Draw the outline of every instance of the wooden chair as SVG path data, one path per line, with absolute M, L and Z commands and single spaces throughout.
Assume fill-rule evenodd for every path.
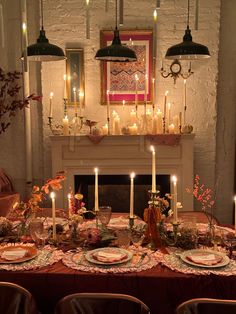
M 36 314 L 38 313 L 34 299 L 32 295 L 29 291 L 22 287 L 16 284 L 8 282 L 0 282 L 0 312 L 6 314 Z
M 208 219 L 203 211 L 179 211 L 178 213 L 178 217 L 180 220 L 187 221 L 193 221 L 197 223 L 209 223 Z M 219 221 L 213 216 L 212 215 L 212 220 L 213 224 L 219 225 Z
M 210 313 L 219 314 L 235 314 L 236 312 L 236 300 L 215 299 L 205 298 L 195 298 L 197 299 L 192 299 L 184 302 L 177 307 L 176 313 L 179 314 L 212 314 Z
M 55 314 L 118 314 L 150 314 L 149 308 L 140 300 L 132 296 L 123 294 L 101 293 L 75 293 L 67 296 L 60 300 L 56 307 Z

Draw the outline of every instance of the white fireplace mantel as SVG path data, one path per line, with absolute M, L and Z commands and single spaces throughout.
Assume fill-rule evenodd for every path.
M 82 175 L 94 175 L 94 167 L 98 167 L 100 175 L 117 174 L 129 174 L 133 171 L 138 175 L 151 174 L 151 163 L 150 140 L 145 136 L 140 135 L 134 136 L 115 136 L 113 135 L 104 137 L 99 144 L 95 144 L 86 136 L 51 136 L 52 152 L 52 170 L 54 175 L 59 171 L 66 171 L 66 180 L 64 184 L 63 190 L 57 193 L 57 206 L 66 208 L 67 204 L 67 196 L 70 186 L 74 191 L 74 176 L 79 174 Z M 194 134 L 187 135 L 181 135 L 180 143 L 174 146 L 162 145 L 156 145 L 156 164 L 157 174 L 177 175 L 178 181 L 178 199 L 183 205 L 183 210 L 193 210 L 193 197 L 185 191 L 186 187 L 192 187 L 193 181 L 193 156 Z

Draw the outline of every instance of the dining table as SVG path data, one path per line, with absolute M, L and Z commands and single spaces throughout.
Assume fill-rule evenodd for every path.
M 96 267 L 88 271 L 87 267 L 81 268 L 78 267 L 79 261 L 73 266 L 70 257 L 76 255 L 73 251 L 64 252 L 57 250 L 59 252 L 56 259 L 42 267 L 36 267 L 21 269 L 6 267 L 0 268 L 0 281 L 6 281 L 18 284 L 29 290 L 35 298 L 40 313 L 45 314 L 50 314 L 54 312 L 55 307 L 59 300 L 69 294 L 87 292 L 119 293 L 131 295 L 136 297 L 143 301 L 150 309 L 151 313 L 156 314 L 174 314 L 178 305 L 184 301 L 194 298 L 206 297 L 208 298 L 231 299 L 236 299 L 236 263 L 234 260 L 232 266 L 227 272 L 225 267 L 212 271 L 207 270 L 203 271 L 200 268 L 197 270 L 189 265 L 184 269 L 182 263 L 179 259 L 178 254 L 172 253 L 165 249 L 161 248 L 154 251 L 148 251 L 147 256 L 152 255 L 155 262 L 149 269 L 141 268 L 136 271 L 129 270 L 125 271 L 111 271 L 105 267 L 103 272 L 102 267 L 97 272 Z M 167 258 L 168 256 L 172 256 L 172 260 Z M 74 252 L 82 252 L 79 248 L 79 250 Z M 170 265 L 173 259 L 174 264 Z

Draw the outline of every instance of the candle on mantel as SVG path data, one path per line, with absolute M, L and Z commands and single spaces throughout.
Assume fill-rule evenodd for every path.
M 69 219 L 71 216 L 71 197 L 72 197 L 71 193 L 68 193 L 67 197 L 68 199 L 68 207 Z
M 234 210 L 235 210 L 234 214 L 235 222 L 234 221 L 235 227 L 235 237 L 236 235 L 236 196 L 234 196 Z
M 135 74 L 135 105 L 136 111 L 137 113 L 138 99 L 138 81 L 139 79 L 137 74 Z
M 98 168 L 94 168 L 95 176 L 95 211 L 96 213 L 99 209 L 99 207 L 98 203 L 99 205 L 98 198 Z
M 55 193 L 53 192 L 51 192 L 50 195 L 52 202 L 52 220 L 53 226 L 52 224 L 53 230 L 53 240 L 56 241 L 56 218 L 55 203 Z
M 183 94 L 184 102 L 183 100 L 184 106 L 183 122 L 184 126 L 186 124 L 186 120 L 185 122 L 186 118 L 186 107 L 187 109 L 186 104 L 186 96 L 187 98 L 186 92 L 187 94 L 186 85 L 186 79 L 184 79 L 184 89 Z
M 108 129 L 108 133 L 109 135 L 109 130 L 110 130 L 109 126 L 110 114 L 110 100 L 109 91 L 108 89 L 106 93 L 107 97 L 107 115 Z
M 156 163 L 155 150 L 154 146 L 151 146 L 150 148 L 152 152 L 152 192 L 156 192 Z
M 120 118 L 118 114 L 114 117 L 113 130 L 113 134 L 115 135 L 119 135 L 121 134 L 120 123 Z
M 178 218 L 177 207 L 177 178 L 176 176 L 172 176 L 171 178 L 172 184 L 173 197 L 172 198 L 173 206 L 172 204 L 173 210 L 173 216 L 174 222 L 177 222 Z
M 75 114 L 77 117 L 78 110 L 77 106 L 76 91 L 76 87 L 74 87 L 73 90 L 73 99 L 74 97 L 73 101 L 74 99 L 75 110 Z
M 175 132 L 175 125 L 174 124 L 170 124 L 168 127 L 169 134 L 174 134 Z
M 49 104 L 49 117 L 53 118 L 52 117 L 52 111 L 53 113 L 52 106 L 52 100 L 54 95 L 53 91 L 52 93 L 51 91 L 49 97 L 50 97 L 49 101 L 50 99 Z
M 164 116 L 163 120 L 164 118 L 163 129 L 163 133 L 165 133 L 166 129 L 166 124 L 165 126 L 166 122 L 166 111 L 167 99 L 168 91 L 165 92 L 164 103 Z
M 171 104 L 172 103 L 168 102 L 167 107 L 167 129 L 170 124 L 171 119 L 170 116 L 171 108 Z
M 147 97 L 148 83 L 148 77 L 146 73 L 145 76 L 145 85 L 144 92 L 145 90 L 144 97 L 144 102 L 147 103 Z
M 69 121 L 67 115 L 63 118 L 63 135 L 67 136 L 68 134 L 69 136 Z
M 68 75 L 64 74 L 64 99 L 67 99 L 67 76 Z
M 130 134 L 133 135 L 137 135 L 138 133 L 138 129 L 136 123 L 133 124 L 133 125 L 129 127 Z
M 162 128 L 162 124 L 163 116 L 161 111 L 160 110 L 159 108 L 156 114 L 157 116 L 157 134 L 161 134 L 163 130 Z
M 134 109 L 132 109 L 130 113 L 130 117 L 131 123 L 132 124 L 136 123 L 136 114 Z
M 134 218 L 134 180 L 135 174 L 133 171 L 130 175 L 130 218 Z
M 108 135 L 108 124 L 107 123 L 103 126 L 102 127 L 102 134 L 104 135 Z

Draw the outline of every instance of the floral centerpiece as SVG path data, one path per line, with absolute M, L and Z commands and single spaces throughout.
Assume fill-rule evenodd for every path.
M 14 206 L 10 216 L 18 220 L 21 220 L 22 224 L 22 228 L 21 233 L 24 234 L 25 232 L 26 224 L 27 220 L 31 217 L 34 217 L 37 213 L 41 211 L 40 205 L 46 198 L 49 193 L 54 190 L 60 190 L 62 187 L 61 182 L 66 179 L 65 178 L 64 172 L 58 172 L 55 177 L 51 179 L 48 179 L 44 185 L 40 188 L 41 187 L 35 186 L 33 187 L 31 195 L 27 201 L 21 201 L 20 203 L 16 203 Z

